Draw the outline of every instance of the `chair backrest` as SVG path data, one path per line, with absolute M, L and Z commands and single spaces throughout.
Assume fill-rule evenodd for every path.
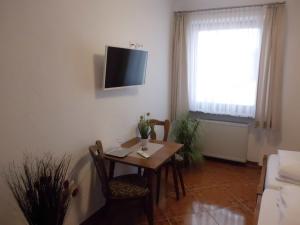
M 107 173 L 105 167 L 104 160 L 104 156 L 103 149 L 101 141 L 96 141 L 96 145 L 92 146 L 90 146 L 89 151 L 93 159 L 101 184 L 102 190 L 104 196 L 107 197 L 109 191 L 108 186 L 108 180 Z
M 150 137 L 152 140 L 156 140 L 157 136 L 155 130 L 155 126 L 163 126 L 164 128 L 164 134 L 163 141 L 167 141 L 169 133 L 170 126 L 170 122 L 169 120 L 161 121 L 154 119 L 152 119 L 148 122 L 150 122 L 151 128 Z

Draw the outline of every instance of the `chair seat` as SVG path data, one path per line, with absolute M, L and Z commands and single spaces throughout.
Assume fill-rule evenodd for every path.
M 149 189 L 147 188 L 147 184 L 146 179 L 138 175 L 134 174 L 129 174 L 131 175 L 125 175 L 116 177 L 111 180 L 108 185 L 109 185 L 110 197 L 113 198 L 118 199 L 135 198 L 139 198 L 145 196 L 149 193 Z

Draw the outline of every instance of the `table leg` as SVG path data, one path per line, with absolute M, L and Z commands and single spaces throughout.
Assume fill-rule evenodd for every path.
M 109 180 L 111 180 L 114 176 L 115 162 L 114 161 L 110 161 L 109 168 Z
M 154 210 L 153 193 L 153 179 L 154 171 L 150 170 L 145 170 L 144 173 L 147 176 L 149 192 L 149 197 L 148 202 L 149 200 L 148 206 L 149 204 L 148 211 L 148 216 L 149 224 L 152 225 L 154 224 Z
M 175 156 L 172 156 L 171 162 L 172 166 L 173 177 L 175 189 L 176 195 L 176 199 L 179 200 L 179 192 L 178 181 L 177 176 L 176 161 Z
M 159 168 L 159 170 L 157 172 L 157 177 L 156 181 L 157 179 L 156 188 L 156 204 L 160 203 L 159 202 L 160 194 L 160 190 L 161 176 L 161 168 Z

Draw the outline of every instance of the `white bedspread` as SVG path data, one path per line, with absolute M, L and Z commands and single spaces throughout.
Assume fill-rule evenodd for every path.
M 277 204 L 280 196 L 280 192 L 276 190 L 268 189 L 266 189 L 263 194 L 261 204 L 259 216 L 258 225 L 279 225 L 280 215 L 279 209 Z
M 280 225 L 299 225 L 300 223 L 300 217 L 299 219 L 300 211 L 300 187 L 294 186 L 289 186 L 287 187 L 283 187 L 280 192 L 280 197 L 278 201 L 278 206 L 280 214 Z

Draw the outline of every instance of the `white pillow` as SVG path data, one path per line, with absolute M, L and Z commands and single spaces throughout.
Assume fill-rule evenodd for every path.
M 291 184 L 292 183 L 298 183 L 299 185 L 300 179 L 300 162 L 294 161 L 291 160 L 289 163 L 282 166 L 280 166 L 279 172 L 278 172 L 281 179 L 285 180 L 289 180 Z
M 281 182 L 283 182 L 291 184 L 300 186 L 300 181 L 295 180 L 280 176 L 277 176 L 276 179 L 277 180 Z
M 293 181 L 300 181 L 300 152 L 295 151 L 279 150 L 278 149 L 279 161 L 279 170 L 278 172 L 279 176 L 283 178 L 284 179 L 289 179 Z
M 294 186 L 285 186 L 281 189 L 280 194 L 280 198 L 278 202 L 279 212 L 280 210 L 280 220 L 279 225 L 300 225 L 300 216 L 299 218 L 300 212 L 300 187 Z

